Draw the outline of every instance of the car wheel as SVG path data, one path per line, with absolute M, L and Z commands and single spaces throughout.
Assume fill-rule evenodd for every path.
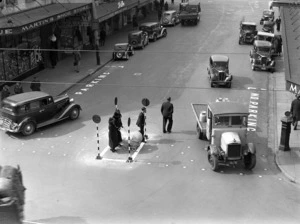
M 34 133 L 35 129 L 35 125 L 34 122 L 30 121 L 31 122 L 26 122 L 23 126 L 22 130 L 22 134 L 25 136 L 28 136 Z
M 70 112 L 70 119 L 73 120 L 77 119 L 79 116 L 80 112 L 79 108 L 75 107 L 74 106 Z
M 167 32 L 166 29 L 163 33 L 163 37 L 167 37 Z
M 213 171 L 217 171 L 219 166 L 218 161 L 218 159 L 216 155 L 212 154 L 211 153 L 209 150 L 208 155 L 208 160 L 211 166 L 211 168 Z
M 251 67 L 254 72 L 256 68 L 255 67 L 253 62 Z
M 196 127 L 198 138 L 202 140 L 203 138 L 203 133 L 200 128 L 198 123 L 197 122 Z
M 121 59 L 122 58 L 122 54 L 123 53 L 120 52 L 116 53 L 116 57 L 117 59 Z
M 251 153 L 248 153 L 244 158 L 244 168 L 248 170 L 251 170 L 255 167 L 256 163 L 256 155 Z

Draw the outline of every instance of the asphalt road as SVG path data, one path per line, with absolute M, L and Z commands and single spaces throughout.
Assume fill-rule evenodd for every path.
M 82 224 L 105 223 L 229 223 L 235 221 L 246 223 L 296 223 L 299 219 L 299 188 L 285 180 L 274 165 L 272 149 L 268 149 L 268 80 L 270 73 L 251 70 L 249 60 L 250 46 L 238 45 L 239 22 L 244 15 L 247 20 L 259 22 L 262 9 L 268 6 L 265 1 L 218 1 L 200 1 L 203 11 L 200 23 L 196 26 L 179 26 L 168 28 L 168 37 L 149 44 L 144 50 L 137 50 L 129 61 L 112 62 L 83 83 L 76 86 L 69 93 L 83 109 L 80 119 L 74 122 L 66 121 L 40 130 L 30 137 L 11 136 L 1 133 L 1 139 L 3 146 L 0 151 L 0 164 L 20 164 L 23 171 L 24 183 L 27 188 L 26 195 L 25 217 L 28 223 L 78 223 Z M 197 139 L 195 129 L 196 121 L 190 104 L 214 101 L 220 96 L 256 107 L 248 140 L 255 143 L 257 148 L 257 166 L 251 171 L 245 171 L 242 166 L 232 167 L 224 167 L 218 172 L 213 172 L 210 168 L 204 148 L 208 143 Z M 147 98 L 151 101 L 147 111 L 147 132 L 150 138 L 138 155 L 134 163 L 124 163 L 128 156 L 127 149 L 120 149 L 118 153 L 107 152 L 103 157 L 110 160 L 96 160 L 97 149 L 96 126 L 90 118 L 96 113 L 103 119 L 99 125 L 100 147 L 101 152 L 107 145 L 108 119 L 115 110 L 114 97 L 119 99 L 119 107 L 122 113 L 125 130 L 128 117 L 132 120 L 131 131 L 137 130 L 135 123 L 141 107 L 141 98 Z M 230 70 L 234 77 L 231 89 L 210 87 L 207 74 L 208 59 L 211 54 L 224 54 L 230 57 Z M 160 113 L 160 105 L 170 95 L 175 106 L 173 134 L 162 134 L 162 119 Z

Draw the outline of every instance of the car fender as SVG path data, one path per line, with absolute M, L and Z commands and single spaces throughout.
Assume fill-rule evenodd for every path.
M 22 126 L 26 123 L 28 122 L 32 122 L 36 125 L 35 126 L 37 125 L 36 120 L 30 117 L 25 117 L 18 125 L 18 130 L 21 130 Z
M 210 151 L 212 155 L 218 155 L 219 154 L 218 147 L 215 145 L 210 145 L 208 148 Z
M 160 36 L 162 36 L 164 32 L 167 32 L 167 30 L 164 26 L 164 29 L 163 27 L 160 33 Z
M 256 148 L 254 144 L 255 143 L 247 143 L 247 147 L 250 153 L 255 154 L 256 154 Z
M 81 106 L 77 104 L 73 103 L 69 104 L 65 109 L 64 107 L 64 110 L 60 116 L 59 115 L 58 120 L 68 117 L 71 110 L 75 107 L 76 107 L 80 110 L 82 110 Z

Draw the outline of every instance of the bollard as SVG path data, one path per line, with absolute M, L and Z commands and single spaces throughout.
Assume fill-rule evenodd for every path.
M 291 113 L 288 111 L 285 112 L 285 118 L 284 116 L 281 120 L 282 124 L 281 133 L 280 143 L 279 150 L 286 151 L 290 151 L 289 142 L 291 130 L 292 118 Z

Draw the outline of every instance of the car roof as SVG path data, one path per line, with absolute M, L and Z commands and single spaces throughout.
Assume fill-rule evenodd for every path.
M 152 26 L 158 24 L 158 22 L 145 22 L 147 23 L 143 23 L 139 26 Z
M 265 32 L 261 31 L 258 31 L 257 35 L 267 36 L 272 37 L 276 36 L 272 33 Z
M 127 43 L 118 43 L 114 45 L 116 46 L 114 47 L 119 47 L 126 46 L 129 44 Z
M 257 40 L 255 40 L 254 45 L 258 47 L 271 47 L 272 45 L 269 41 Z
M 212 60 L 215 61 L 226 61 L 226 63 L 229 59 L 229 57 L 224 55 L 211 55 Z
M 44 92 L 38 91 L 34 91 L 30 92 L 27 92 L 19 94 L 18 94 L 11 96 L 8 97 L 3 100 L 4 102 L 12 105 L 15 106 L 21 105 L 27 102 L 35 100 L 46 97 L 50 96 L 50 95 Z
M 274 10 L 266 9 L 265 10 L 264 8 L 263 13 L 266 12 L 274 12 Z
M 230 102 L 214 102 L 209 104 L 211 111 L 214 115 L 239 114 L 249 114 L 248 107 L 245 105 L 240 103 L 234 102 Z
M 256 23 L 254 22 L 242 22 L 243 25 L 251 25 L 256 26 Z
M 144 32 L 140 30 L 136 30 L 134 31 L 130 31 L 129 34 L 139 34 Z

